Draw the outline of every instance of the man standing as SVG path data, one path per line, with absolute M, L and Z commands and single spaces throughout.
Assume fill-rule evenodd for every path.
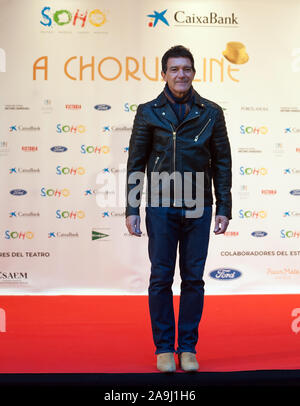
M 208 247 L 213 204 L 212 181 L 214 186 L 216 202 L 215 234 L 221 234 L 226 231 L 231 215 L 231 152 L 223 112 L 220 106 L 202 97 L 193 89 L 192 84 L 195 75 L 194 60 L 190 51 L 182 46 L 174 46 L 167 51 L 162 58 L 162 76 L 166 84 L 162 93 L 155 99 L 138 107 L 130 140 L 127 168 L 127 190 L 126 225 L 131 235 L 141 236 L 139 206 L 141 197 L 142 179 L 134 175 L 144 174 L 147 165 L 148 191 L 146 213 L 146 226 L 149 239 L 148 249 L 151 266 L 151 272 L 149 288 L 149 306 L 153 336 L 157 358 L 157 368 L 163 372 L 174 372 L 176 368 L 173 352 L 178 353 L 181 368 L 186 371 L 196 371 L 199 367 L 195 354 L 195 349 L 198 339 L 198 328 L 203 309 L 204 287 L 203 275 Z M 180 303 L 178 323 L 178 346 L 175 352 L 175 325 L 172 288 L 178 246 L 179 250 L 179 262 L 181 281 Z M 154 176 L 164 174 L 171 175 L 171 180 L 168 188 Z M 190 184 L 182 181 L 187 173 Z M 191 203 L 197 205 L 201 201 L 201 207 L 192 208 Z M 202 174 L 201 182 L 197 181 L 198 174 Z M 201 199 L 193 197 L 199 196 L 199 189 L 202 194 Z M 155 184 L 157 193 L 153 193 Z

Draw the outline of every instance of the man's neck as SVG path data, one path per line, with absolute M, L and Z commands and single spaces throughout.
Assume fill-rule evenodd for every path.
M 189 95 L 189 93 L 191 89 L 191 87 L 187 90 L 189 91 L 183 92 L 178 92 L 180 93 L 176 92 L 176 93 L 170 90 L 169 86 L 167 85 L 168 90 L 173 97 L 177 99 L 183 99 L 188 93 Z
M 177 98 L 181 99 L 185 97 L 189 92 L 190 88 L 187 92 L 179 93 L 175 93 L 171 91 L 170 91 L 175 98 Z

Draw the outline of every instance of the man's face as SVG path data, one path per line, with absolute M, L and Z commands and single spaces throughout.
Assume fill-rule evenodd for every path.
M 168 84 L 169 88 L 173 94 L 177 97 L 183 97 L 189 90 L 195 75 L 195 73 L 192 68 L 192 63 L 190 59 L 185 57 L 176 57 L 174 58 L 169 58 L 167 62 L 167 69 L 166 73 L 161 72 L 163 78 Z

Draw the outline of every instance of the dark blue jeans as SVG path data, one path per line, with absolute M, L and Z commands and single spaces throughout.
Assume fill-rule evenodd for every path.
M 203 273 L 207 254 L 212 213 L 212 207 L 204 207 L 203 217 L 195 218 L 185 218 L 186 209 L 171 207 L 146 207 L 146 226 L 149 239 L 148 248 L 151 265 L 151 273 L 149 287 L 149 307 L 154 343 L 156 347 L 156 354 L 168 352 L 175 352 L 175 323 L 172 286 L 176 262 L 177 248 L 179 244 L 179 263 L 181 282 L 180 302 L 178 324 L 178 344 L 177 353 L 188 352 L 196 353 L 195 347 L 198 340 L 198 327 L 202 315 L 204 296 L 204 288 Z

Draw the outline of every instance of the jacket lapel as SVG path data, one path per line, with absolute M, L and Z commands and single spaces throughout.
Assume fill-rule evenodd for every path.
M 153 109 L 158 118 L 163 121 L 167 120 L 170 124 L 171 123 L 174 128 L 178 125 L 178 120 L 173 110 L 170 106 L 163 92 L 154 100 Z
M 172 126 L 172 128 L 176 128 L 179 124 L 176 115 L 173 110 L 170 106 L 163 92 L 154 100 L 153 109 L 158 117 L 161 121 L 167 120 Z M 193 105 L 191 110 L 180 125 L 184 124 L 185 122 L 195 118 L 199 117 L 205 108 L 202 97 L 195 91 L 195 102 Z

